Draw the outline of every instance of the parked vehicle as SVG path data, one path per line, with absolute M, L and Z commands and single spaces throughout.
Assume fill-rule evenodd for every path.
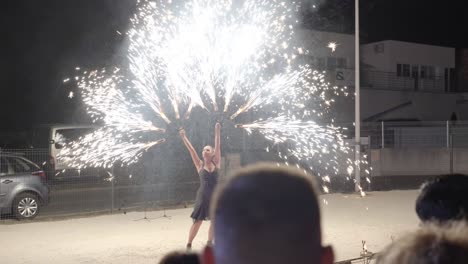
M 81 137 L 91 132 L 97 128 L 91 125 L 43 125 L 37 127 L 33 129 L 32 138 L 32 146 L 35 148 L 45 148 L 49 150 L 49 162 L 53 165 L 55 170 L 60 170 L 72 168 L 67 164 L 62 161 L 57 160 L 57 156 L 65 144 L 72 141 L 77 140 Z
M 89 168 L 82 170 L 71 166 L 57 157 L 66 143 L 77 140 L 89 133 L 91 133 L 98 127 L 91 125 L 44 125 L 34 128 L 32 136 L 32 146 L 36 149 L 45 149 L 48 155 L 47 160 L 37 162 L 44 164 L 48 179 L 79 177 L 93 177 L 102 176 L 102 173 L 100 169 L 93 168 Z
M 39 166 L 26 158 L 12 154 L 0 152 L 0 213 L 12 213 L 18 220 L 28 219 L 32 219 L 38 215 L 42 207 L 48 204 L 50 189 L 46 183 L 46 176 Z

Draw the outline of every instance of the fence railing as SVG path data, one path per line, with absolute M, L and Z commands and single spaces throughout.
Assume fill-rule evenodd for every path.
M 403 122 L 391 122 L 383 121 L 381 122 L 363 123 L 361 126 L 361 133 L 363 137 L 369 137 L 370 145 L 370 149 L 387 148 L 468 148 L 468 122 L 464 121 L 445 121 L 421 122 L 417 121 Z M 349 132 L 351 136 L 354 131 L 354 127 L 350 127 Z

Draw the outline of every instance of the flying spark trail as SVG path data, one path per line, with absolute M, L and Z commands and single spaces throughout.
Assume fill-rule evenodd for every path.
M 103 123 L 102 128 L 75 141 L 71 142 L 59 142 L 64 145 L 59 154 L 57 159 L 74 168 L 97 167 L 110 167 L 116 162 L 121 162 L 126 164 L 130 164 L 136 162 L 146 150 L 165 141 L 163 138 L 148 142 L 137 141 L 144 136 L 143 132 L 151 132 L 164 133 L 165 129 L 157 127 L 151 122 L 145 120 L 141 114 L 134 108 L 140 104 L 129 101 L 122 88 L 127 81 L 123 76 L 119 75 L 120 70 L 117 68 L 109 73 L 105 70 L 91 72 L 78 79 L 78 85 L 88 112 L 95 123 Z
M 99 71 L 92 71 L 89 75 L 82 77 L 78 84 L 84 98 L 84 102 L 87 106 L 87 110 L 95 122 L 101 119 L 106 126 L 115 128 L 115 129 L 127 132 L 154 131 L 164 132 L 164 129 L 156 127 L 150 122 L 144 120 L 143 116 L 133 109 L 136 103 L 129 101 L 121 87 L 125 80 L 123 76 L 118 75 L 120 69 L 114 69 L 110 76 L 107 75 L 105 70 Z
M 324 126 L 320 125 L 313 121 L 294 120 L 290 117 L 282 116 L 268 119 L 264 121 L 260 121 L 250 124 L 241 124 L 237 126 L 243 128 L 249 133 L 257 131 L 275 144 L 281 144 L 285 145 L 285 153 L 279 152 L 279 157 L 287 161 L 291 155 L 300 161 L 312 166 L 319 164 L 323 167 L 323 171 L 331 172 L 335 174 L 339 174 L 343 163 L 347 163 L 352 169 L 353 160 L 342 158 L 352 152 L 351 148 L 347 145 L 341 132 L 341 128 L 332 125 Z
M 107 168 L 111 167 L 117 162 L 121 162 L 125 164 L 130 164 L 135 162 L 150 148 L 164 142 L 164 139 L 144 143 L 136 141 L 131 138 L 126 138 L 125 135 L 120 132 L 113 129 L 106 128 L 102 128 L 77 140 L 79 141 L 66 143 L 60 154 L 60 160 L 72 168 L 100 167 Z

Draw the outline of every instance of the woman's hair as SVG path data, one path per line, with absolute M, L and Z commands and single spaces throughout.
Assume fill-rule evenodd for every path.
M 199 264 L 200 262 L 198 254 L 194 253 L 186 252 L 180 252 L 176 251 L 168 254 L 163 257 L 159 263 L 160 264 Z
M 442 225 L 433 223 L 424 225 L 420 230 L 409 234 L 396 241 L 387 247 L 378 257 L 376 263 L 379 264 L 395 263 L 404 264 L 443 264 L 447 263 L 456 264 L 467 263 L 468 257 L 468 224 L 464 221 L 453 222 Z

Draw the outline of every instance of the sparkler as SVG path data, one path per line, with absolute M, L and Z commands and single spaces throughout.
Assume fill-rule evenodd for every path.
M 151 1 L 139 0 L 137 12 L 131 20 L 131 28 L 125 34 L 129 41 L 128 53 L 129 66 L 124 73 L 119 69 L 85 72 L 83 77 L 76 77 L 87 110 L 95 122 L 104 123 L 102 128 L 74 142 L 67 143 L 60 156 L 75 167 L 92 166 L 109 166 L 118 161 L 128 164 L 134 162 L 148 149 L 164 142 L 166 126 L 182 118 L 189 119 L 193 109 L 200 108 L 207 112 L 220 112 L 234 121 L 245 113 L 260 114 L 270 113 L 268 119 L 237 125 L 250 133 L 257 132 L 276 144 L 288 144 L 285 153 L 278 153 L 282 158 L 295 157 L 300 161 L 321 166 L 324 170 L 338 175 L 342 156 L 350 153 L 350 149 L 345 143 L 341 128 L 331 124 L 323 125 L 326 115 L 330 113 L 335 96 L 348 96 L 347 89 L 329 86 L 323 74 L 296 59 L 309 53 L 304 48 L 291 45 L 297 21 L 295 15 L 299 7 L 296 3 L 279 0 L 247 0 L 240 2 L 228 0 Z M 142 108 L 147 114 L 149 108 L 154 117 L 149 122 L 141 113 Z M 145 141 L 147 133 L 159 135 L 154 139 Z M 347 168 L 352 168 L 351 159 L 346 159 Z

